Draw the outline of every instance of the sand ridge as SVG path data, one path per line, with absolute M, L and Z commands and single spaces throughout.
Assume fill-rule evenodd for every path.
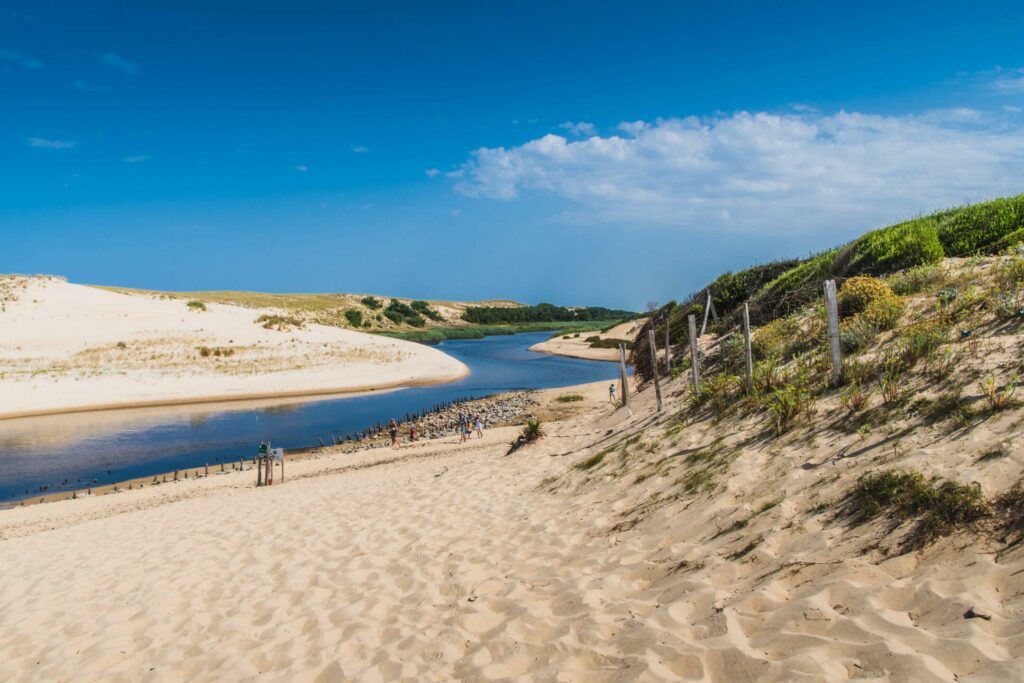
M 385 337 L 316 324 L 263 326 L 257 318 L 282 312 L 211 303 L 203 309 L 190 309 L 187 300 L 131 295 L 68 283 L 57 278 L 3 276 L 5 292 L 0 320 L 0 418 L 87 410 L 333 394 L 452 381 L 469 372 L 462 363 L 431 347 Z

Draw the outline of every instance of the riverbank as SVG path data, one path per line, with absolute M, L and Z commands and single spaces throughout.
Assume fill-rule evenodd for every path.
M 685 680 L 729 681 L 872 678 L 878 680 L 1014 680 L 1024 671 L 1016 614 L 1024 587 L 1024 555 L 980 534 L 960 533 L 918 551 L 896 552 L 883 524 L 852 524 L 827 509 L 865 468 L 877 468 L 879 458 L 946 467 L 961 460 L 962 444 L 942 436 L 941 426 L 905 434 L 898 453 L 879 435 L 826 431 L 811 439 L 803 429 L 780 439 L 763 435 L 762 417 L 706 418 L 687 411 L 686 376 L 661 384 L 667 407 L 657 412 L 652 389 L 633 394 L 632 415 L 607 405 L 605 382 L 539 392 L 533 412 L 564 411 L 562 420 L 546 420 L 542 439 L 506 457 L 518 427 L 498 427 L 465 444 L 456 436 L 352 453 L 334 447 L 289 464 L 284 484 L 256 489 L 253 471 L 233 472 L 121 493 L 0 511 L 0 553 L 5 559 L 5 581 L 0 584 L 0 662 L 13 680 L 97 678 L 323 680 Z M 1014 411 L 979 429 L 1005 431 L 1020 418 Z M 988 486 L 1007 461 L 981 461 Z M 839 409 L 835 397 L 818 408 L 827 417 Z
M 330 395 L 451 382 L 467 374 L 467 366 L 439 351 L 419 344 L 327 326 L 297 322 L 279 311 L 122 293 L 68 283 L 58 278 L 3 276 L 0 321 L 0 419 L 58 413 L 243 400 Z
M 588 334 L 577 332 L 556 335 L 545 341 L 530 347 L 531 351 L 589 360 L 616 361 L 620 358 L 616 342 L 623 341 L 631 343 L 647 319 L 641 318 L 628 321 L 607 329 L 603 327 L 591 329 L 605 330 Z

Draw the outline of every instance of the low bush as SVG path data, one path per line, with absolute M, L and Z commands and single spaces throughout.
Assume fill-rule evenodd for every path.
M 911 545 L 921 545 L 960 526 L 973 522 L 986 515 L 988 509 L 979 486 L 962 484 L 952 481 L 927 480 L 920 472 L 910 469 L 899 469 L 865 474 L 850 490 L 846 500 L 847 511 L 858 524 L 880 517 L 901 521 L 916 518 L 920 520 L 910 539 Z
M 290 316 L 264 314 L 256 318 L 255 322 L 262 325 L 266 329 L 282 331 L 292 328 L 303 328 L 303 321 L 298 318 Z
M 894 274 L 885 279 L 894 294 L 904 296 L 913 294 L 939 286 L 946 281 L 946 273 L 941 264 L 929 264 L 908 269 Z
M 774 430 L 777 435 L 781 435 L 793 427 L 800 418 L 810 415 L 814 408 L 814 398 L 809 389 L 801 384 L 790 384 L 780 388 L 776 389 L 766 396 L 765 404 L 769 411 Z
M 434 321 L 439 322 L 444 320 L 443 316 L 438 312 L 429 306 L 428 302 L 421 300 L 416 300 L 410 303 L 410 308 L 422 315 Z
M 354 327 L 358 327 L 362 325 L 362 312 L 354 309 L 349 309 L 351 310 L 346 310 L 344 314 L 350 325 Z
M 380 300 L 375 297 L 371 296 L 366 296 L 360 299 L 360 301 L 363 305 L 372 310 L 377 310 L 381 308 L 383 304 Z
M 583 401 L 584 397 L 579 394 L 565 394 L 567 395 L 562 395 L 556 398 L 556 401 L 560 403 L 566 403 Z
M 523 447 L 540 439 L 543 435 L 543 429 L 540 421 L 530 417 L 516 440 L 512 442 L 506 455 L 510 454 Z
M 981 386 L 985 399 L 991 411 L 1001 411 L 1015 406 L 1019 403 L 1015 397 L 1017 386 L 1019 379 L 1016 374 L 1012 375 L 1006 384 L 1000 387 L 997 379 L 994 373 L 989 375 L 986 379 L 982 381 Z
M 187 303 L 187 308 L 191 311 L 198 312 L 202 312 L 207 310 L 206 305 L 200 301 L 192 300 Z
M 903 362 L 908 366 L 912 366 L 922 359 L 930 358 L 947 339 L 948 331 L 941 321 L 933 320 L 914 324 L 900 331 L 899 335 L 900 343 L 899 347 Z
M 837 295 L 837 301 L 840 315 L 846 317 L 852 317 L 866 310 L 870 304 L 876 301 L 893 297 L 893 293 L 890 287 L 885 281 L 875 277 L 862 275 L 850 278 L 843 283 Z

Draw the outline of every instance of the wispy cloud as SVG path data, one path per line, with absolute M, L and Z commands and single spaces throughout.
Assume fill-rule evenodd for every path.
M 49 139 L 36 137 L 29 137 L 27 140 L 27 144 L 32 147 L 58 150 L 71 148 L 78 144 L 74 141 L 69 141 L 53 139 Z
M 141 163 L 146 161 L 150 158 L 146 155 L 132 155 L 124 157 L 123 161 L 130 164 Z
M 583 137 L 584 136 L 591 136 L 596 134 L 596 129 L 593 123 L 583 121 L 575 122 L 567 121 L 560 124 L 559 128 L 567 131 L 570 135 Z
M 1024 68 L 1015 68 L 1011 69 L 997 68 L 990 71 L 980 72 L 979 77 L 983 85 L 998 94 L 1003 95 L 1009 95 L 1024 94 Z
M 110 52 L 106 52 L 101 54 L 99 58 L 102 63 L 126 74 L 135 75 L 139 72 L 139 65 L 115 53 Z
M 351 147 L 351 151 L 358 154 L 365 153 L 369 152 L 369 150 L 366 146 L 360 145 L 354 145 Z
M 743 112 L 704 119 L 695 117 L 620 124 L 621 134 L 574 141 L 553 133 L 512 148 L 482 148 L 474 151 L 455 177 L 457 193 L 509 201 L 526 196 L 546 195 L 561 198 L 569 205 L 563 219 L 581 222 L 613 221 L 696 229 L 796 233 L 821 229 L 864 227 L 897 216 L 1000 194 L 1019 193 L 1024 185 L 1024 127 L 1013 117 L 961 108 L 908 116 L 887 116 L 848 112 L 826 115 L 813 112 L 784 114 Z
M 17 50 L 0 48 L 0 62 L 12 64 L 27 69 L 38 69 L 43 67 L 41 62 Z
M 426 169 L 425 173 L 428 177 L 432 178 L 436 177 L 440 174 L 440 170 L 437 168 L 430 168 Z
M 293 166 L 293 170 L 304 173 L 309 171 L 309 165 L 300 164 L 298 165 Z

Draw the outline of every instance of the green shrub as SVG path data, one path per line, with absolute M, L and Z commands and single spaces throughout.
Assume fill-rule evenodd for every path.
M 814 399 L 808 388 L 800 384 L 790 384 L 774 391 L 766 397 L 765 404 L 770 413 L 774 430 L 777 435 L 784 433 L 794 426 L 798 419 L 813 413 Z
M 584 397 L 579 394 L 565 394 L 567 395 L 562 395 L 556 398 L 556 401 L 560 403 L 566 403 L 583 401 Z
M 362 323 L 362 313 L 357 310 L 351 309 L 345 311 L 345 316 L 351 326 L 355 327 L 359 327 Z
M 410 303 L 410 308 L 428 318 L 435 321 L 442 321 L 445 319 L 436 310 L 432 309 L 426 301 L 417 300 Z
M 620 344 L 625 344 L 627 349 L 628 350 L 633 348 L 633 343 L 630 341 L 621 339 L 609 338 L 601 339 L 599 338 L 589 344 L 590 348 L 609 349 L 617 349 Z
M 947 328 L 939 321 L 932 320 L 914 324 L 906 328 L 899 333 L 900 341 L 900 349 L 903 362 L 908 366 L 914 365 L 918 360 L 931 357 L 934 352 L 946 341 L 948 334 Z
M 839 276 L 855 274 L 880 274 L 938 262 L 944 257 L 943 247 L 938 237 L 939 223 L 933 216 L 903 222 L 866 233 L 843 249 L 832 265 L 831 274 Z
M 911 545 L 921 545 L 960 526 L 976 521 L 987 514 L 988 509 L 979 486 L 962 484 L 952 481 L 927 480 L 919 471 L 909 469 L 870 473 L 863 475 L 849 492 L 845 504 L 848 512 L 858 523 L 881 517 L 898 520 L 920 518 L 920 523 L 909 539 Z
M 917 293 L 929 288 L 936 287 L 944 282 L 946 278 L 945 269 L 939 264 L 929 264 L 908 269 L 889 276 L 886 280 L 894 294 L 904 296 Z
M 191 311 L 198 312 L 202 312 L 207 310 L 206 305 L 200 301 L 192 300 L 187 303 L 187 308 Z
M 843 283 L 837 295 L 837 300 L 840 316 L 851 317 L 865 310 L 871 303 L 880 299 L 890 298 L 894 295 L 887 282 L 872 276 L 861 275 L 850 278 Z
M 1012 197 L 1002 198 L 965 207 L 948 212 L 948 216 L 939 231 L 938 235 L 947 256 L 966 256 L 982 253 L 991 253 L 1006 245 L 1003 241 L 1024 228 L 1024 194 Z
M 751 302 L 751 316 L 753 324 L 761 324 L 799 309 L 822 295 L 821 283 L 830 273 L 833 261 L 838 253 L 836 248 L 808 258 L 782 273 L 756 293 Z
M 872 301 L 859 316 L 868 324 L 879 330 L 887 330 L 892 329 L 897 325 L 905 307 L 905 299 L 893 295 Z
M 371 296 L 366 296 L 360 299 L 360 303 L 372 310 L 376 310 L 380 309 L 383 305 L 381 301 L 375 297 Z
M 855 353 L 869 347 L 877 336 L 879 329 L 860 316 L 856 316 L 849 321 L 843 320 L 840 327 L 840 339 L 843 351 L 847 353 Z
M 262 325 L 266 329 L 270 329 L 282 331 L 292 328 L 302 328 L 304 323 L 301 319 L 295 317 L 272 314 L 265 314 L 258 317 L 255 322 Z

